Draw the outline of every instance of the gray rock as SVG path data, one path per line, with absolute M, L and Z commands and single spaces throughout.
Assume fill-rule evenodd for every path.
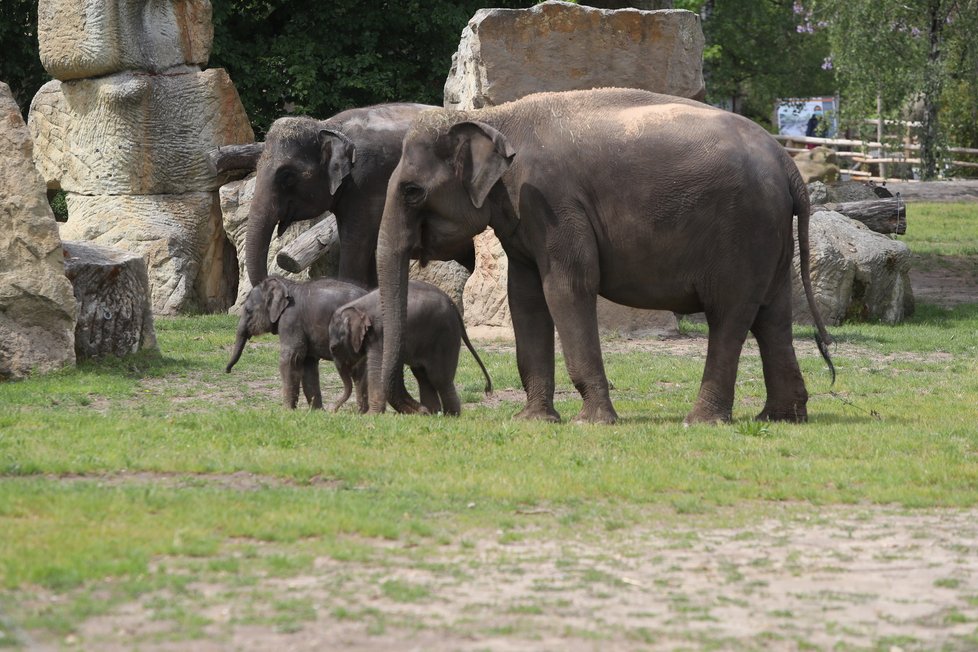
M 704 40 L 698 15 L 680 10 L 644 11 L 635 9 L 607 10 L 551 0 L 527 9 L 483 9 L 478 11 L 464 29 L 444 90 L 444 106 L 462 110 L 497 105 L 535 92 L 575 90 L 612 86 L 637 88 L 701 99 L 705 94 L 702 67 Z
M 208 60 L 213 38 L 210 0 L 38 0 L 38 39 L 41 62 L 52 77 L 62 80 L 105 76 L 125 70 L 160 72 L 178 65 L 205 66 Z
M 198 192 L 169 195 L 86 195 L 67 193 L 68 221 L 60 225 L 62 238 L 115 247 L 145 257 L 148 267 L 153 309 L 156 314 L 167 315 L 198 312 L 224 312 L 233 302 L 237 281 L 235 252 L 224 232 L 217 192 Z
M 44 85 L 33 98 L 28 121 L 35 144 L 34 161 L 50 187 L 86 195 L 145 195 L 216 191 L 228 178 L 212 173 L 205 157 L 209 151 L 221 146 L 254 142 L 254 134 L 235 87 L 223 69 L 180 69 L 179 74 L 153 75 L 126 71 L 109 77 L 62 82 L 55 80 Z
M 0 82 L 0 162 L 0 381 L 21 378 L 33 372 L 46 372 L 75 362 L 74 344 L 75 302 L 71 284 L 65 276 L 63 252 L 56 221 L 47 202 L 44 182 L 32 163 L 32 140 L 7 84 Z
M 810 243 L 812 282 L 817 308 L 827 324 L 837 325 L 846 320 L 898 323 L 914 313 L 914 301 L 910 280 L 911 252 L 905 244 L 873 231 L 859 222 L 835 212 L 826 211 L 813 214 L 810 225 Z M 798 252 L 794 256 L 793 298 L 794 320 L 799 323 L 813 323 L 801 283 Z

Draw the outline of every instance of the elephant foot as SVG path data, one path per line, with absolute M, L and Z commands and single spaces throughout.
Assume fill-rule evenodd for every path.
M 573 421 L 574 423 L 589 424 L 613 424 L 617 422 L 618 416 L 612 405 L 608 404 L 609 405 L 592 408 L 585 405 Z
M 540 420 L 558 424 L 562 419 L 553 407 L 535 406 L 528 405 L 515 415 L 513 419 L 526 420 Z
M 758 421 L 776 422 L 803 423 L 807 422 L 807 409 L 804 403 L 796 405 L 779 407 L 775 406 L 765 406 L 762 412 L 754 419 Z
M 697 405 L 687 416 L 684 420 L 683 424 L 687 426 L 691 425 L 700 424 L 714 425 L 730 423 L 732 420 L 732 409 L 718 409 L 703 405 Z

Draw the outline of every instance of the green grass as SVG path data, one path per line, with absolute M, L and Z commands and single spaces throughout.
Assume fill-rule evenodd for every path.
M 757 352 L 745 351 L 739 373 L 733 425 L 683 428 L 703 370 L 699 357 L 612 352 L 604 356 L 621 422 L 611 427 L 515 422 L 519 403 L 480 404 L 482 380 L 474 361 L 464 352 L 457 382 L 466 404 L 461 418 L 356 415 L 350 406 L 337 415 L 281 409 L 275 341 L 271 336 L 252 341 L 232 375 L 223 371 L 234 336 L 234 317 L 220 316 L 156 319 L 160 353 L 98 363 L 0 386 L 0 584 L 9 605 L 36 587 L 75 598 L 34 623 L 41 630 L 66 633 L 94 610 L 86 585 L 117 577 L 115 600 L 160 589 L 153 568 L 163 560 L 200 560 L 196 573 L 234 577 L 245 587 L 257 577 L 288 577 L 309 569 L 315 557 L 325 555 L 341 561 L 372 558 L 377 542 L 396 541 L 434 547 L 452 542 L 467 550 L 488 530 L 501 545 L 543 535 L 514 514 L 552 513 L 558 531 L 592 531 L 598 537 L 629 528 L 653 510 L 661 518 L 730 518 L 729 507 L 749 512 L 790 500 L 813 505 L 872 503 L 917 507 L 978 506 L 978 296 L 976 302 L 949 309 L 923 304 L 905 325 L 849 324 L 833 329 L 839 381 L 832 387 L 807 327 L 796 327 L 796 345 L 811 395 L 808 425 L 758 424 L 751 420 L 763 405 L 764 387 Z M 978 209 L 971 205 L 912 205 L 908 245 L 940 264 L 940 255 L 978 257 Z M 498 392 L 521 387 L 512 350 L 480 346 Z M 390 580 L 380 588 L 391 601 L 422 602 L 429 596 L 424 585 Z M 581 402 L 560 365 L 557 408 L 567 419 L 576 414 Z M 208 624 L 195 614 L 161 608 L 161 617 L 181 620 L 197 637 Z M 314 616 L 304 605 L 296 614 L 267 616 L 289 631 Z M 324 393 L 339 393 L 335 371 L 323 364 Z M 704 325 L 685 325 L 691 337 L 703 336 Z M 264 545 L 276 545 L 275 554 L 259 552 Z

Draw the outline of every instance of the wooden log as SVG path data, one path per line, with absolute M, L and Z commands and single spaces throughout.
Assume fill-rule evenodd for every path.
M 298 273 L 308 268 L 338 243 L 338 231 L 335 218 L 331 215 L 317 223 L 305 231 L 294 240 L 282 248 L 277 255 L 276 262 L 283 270 L 294 273 Z
M 879 233 L 903 235 L 906 231 L 906 211 L 905 202 L 899 197 L 873 199 L 871 200 L 836 203 L 829 203 L 822 206 L 812 206 L 813 213 L 819 210 L 828 210 L 837 212 L 864 223 L 868 228 Z
M 218 174 L 234 171 L 252 171 L 256 169 L 258 159 L 264 148 L 264 142 L 219 147 L 208 152 L 206 158 L 209 166 L 213 173 Z
M 78 318 L 75 330 L 75 351 L 78 359 L 128 355 L 143 349 L 157 349 L 146 261 L 142 256 L 125 250 L 77 241 L 63 241 L 66 275 L 72 284 L 78 307 Z

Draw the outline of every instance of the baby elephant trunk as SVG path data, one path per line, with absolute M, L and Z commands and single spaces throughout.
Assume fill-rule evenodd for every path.
M 226 373 L 230 373 L 235 364 L 237 363 L 241 356 L 248 338 L 248 334 L 246 328 L 239 328 L 237 332 L 236 342 L 235 343 L 231 358 L 225 369 Z

